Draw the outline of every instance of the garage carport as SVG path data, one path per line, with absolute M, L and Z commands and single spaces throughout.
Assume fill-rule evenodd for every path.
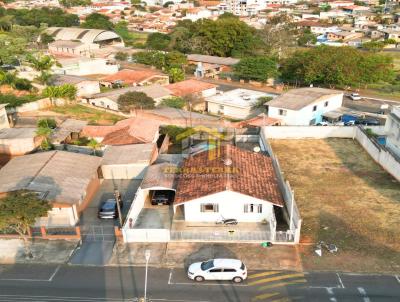
M 170 230 L 173 214 L 172 205 L 175 194 L 176 187 L 175 180 L 177 166 L 170 163 L 162 163 L 149 166 L 147 170 L 130 209 L 128 215 L 126 222 L 123 228 L 123 233 L 125 242 L 168 242 L 170 238 Z M 170 205 L 151 205 L 151 197 L 154 192 L 161 192 L 168 192 L 171 196 L 171 200 Z
M 177 166 L 173 164 L 169 163 L 162 163 L 149 166 L 144 177 L 141 187 L 142 190 L 148 190 L 148 199 L 150 203 L 152 196 L 156 193 L 161 193 L 167 195 L 169 198 L 169 204 L 172 204 L 174 200 L 176 188 L 176 183 L 175 179 L 176 173 L 175 173 Z

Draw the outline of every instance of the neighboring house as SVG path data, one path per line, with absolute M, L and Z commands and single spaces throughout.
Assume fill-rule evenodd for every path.
M 385 132 L 387 136 L 386 139 L 386 146 L 400 157 L 400 106 L 394 106 L 389 114 L 385 124 Z
M 170 97 L 172 94 L 170 90 L 165 86 L 154 84 L 155 85 L 147 86 L 128 87 L 126 88 L 116 89 L 106 92 L 94 95 L 86 100 L 87 103 L 95 106 L 109 109 L 117 111 L 120 111 L 120 107 L 118 101 L 119 96 L 124 94 L 128 92 L 142 92 L 153 99 L 157 105 L 163 100 Z
M 6 128 L 10 128 L 9 122 L 8 119 L 6 109 L 6 105 L 8 104 L 0 104 L 0 129 Z
M 55 74 L 59 74 L 81 76 L 97 74 L 113 74 L 117 72 L 119 68 L 117 64 L 112 63 L 105 59 L 99 58 L 90 58 L 80 57 L 78 58 L 74 58 L 60 59 L 56 60 L 62 65 L 60 66 L 54 66 L 53 69 Z
M 165 86 L 169 90 L 170 90 L 172 95 L 180 97 L 184 97 L 190 95 L 194 95 L 200 97 L 208 97 L 216 94 L 217 85 L 192 79 L 179 82 Z
M 385 40 L 392 39 L 396 41 L 396 42 L 400 42 L 400 31 L 398 30 L 394 30 L 386 29 L 381 31 L 384 33 L 384 38 Z
M 156 143 L 159 136 L 159 122 L 153 120 L 134 117 L 117 122 L 114 126 L 87 126 L 82 129 L 81 136 L 93 138 L 105 145 L 120 145 L 139 144 Z
M 108 87 L 112 87 L 113 85 L 140 86 L 146 86 L 155 84 L 164 85 L 169 85 L 169 79 L 168 75 L 163 74 L 157 71 L 149 69 L 145 70 L 137 70 L 123 69 L 114 74 L 108 76 L 102 79 L 102 83 L 101 84 Z
M 328 24 L 317 22 L 305 20 L 303 20 L 296 23 L 297 26 L 303 28 L 309 29 L 313 34 L 319 35 L 324 34 L 328 32 L 335 32 L 340 31 L 338 26 L 336 25 Z
M 231 145 L 221 146 L 220 157 L 210 158 L 208 152 L 203 152 L 188 158 L 184 162 L 182 167 L 183 177 L 179 177 L 177 181 L 176 194 L 174 204 L 174 212 L 181 208 L 186 222 L 207 222 L 214 223 L 222 217 L 236 219 L 240 222 L 248 222 L 275 221 L 275 207 L 284 207 L 284 201 L 278 185 L 277 177 L 275 173 L 271 158 L 262 154 L 240 149 Z
M 322 121 L 323 114 L 341 107 L 343 98 L 343 92 L 339 91 L 321 88 L 309 88 L 292 89 L 265 104 L 267 107 L 268 116 L 274 118 L 280 119 L 284 125 L 312 125 Z
M 197 65 L 194 75 L 197 77 L 209 77 L 213 78 L 214 77 L 222 72 L 230 71 L 233 65 L 237 64 L 241 60 L 237 59 L 228 57 L 221 57 L 205 55 L 195 54 L 189 54 L 187 57 L 188 63 Z
M 204 19 L 208 18 L 212 16 L 212 12 L 208 9 L 204 7 L 193 7 L 195 8 L 191 8 L 187 9 L 186 14 L 186 16 L 181 19 L 187 20 L 185 19 L 190 20 L 193 22 L 198 21 L 196 20 Z
M 53 85 L 58 86 L 65 84 L 69 84 L 74 85 L 77 89 L 77 96 L 80 97 L 89 97 L 95 94 L 100 93 L 100 85 L 99 81 L 91 80 L 83 77 L 68 75 L 54 75 L 51 81 L 52 86 Z
M 266 93 L 252 90 L 238 88 L 227 92 L 220 92 L 213 96 L 206 98 L 207 107 L 207 111 L 211 113 L 234 118 L 239 119 L 245 119 L 250 117 L 255 114 L 260 113 L 260 108 L 256 108 L 254 107 L 259 101 L 260 98 L 267 97 L 275 97 L 276 95 Z
M 50 151 L 21 156 L 11 159 L 0 171 L 0 194 L 5 195 L 9 192 L 20 190 L 26 190 L 37 192 L 41 198 L 48 200 L 51 204 L 53 208 L 48 212 L 48 216 L 40 218 L 36 221 L 36 226 L 74 226 L 79 220 L 79 214 L 85 209 L 97 190 L 99 185 L 97 170 L 100 165 L 101 158 L 99 157 L 61 151 Z
M 57 127 L 53 132 L 50 137 L 51 142 L 54 144 L 68 144 L 75 140 L 77 140 L 80 138 L 80 134 L 81 132 L 88 123 L 87 121 L 71 119 L 67 119 L 64 121 L 59 125 Z
M 346 42 L 350 40 L 359 38 L 363 37 L 364 33 L 345 31 L 341 31 L 339 32 L 328 32 L 326 35 L 327 39 L 330 41 L 335 41 Z
M 41 138 L 37 137 L 36 132 L 36 128 L 4 128 L 0 130 L 0 154 L 15 155 L 22 155 L 30 152 L 34 150 L 39 146 L 41 142 Z
M 221 13 L 226 12 L 228 12 L 238 16 L 253 16 L 259 13 L 261 10 L 266 9 L 267 4 L 265 0 L 249 0 L 245 1 L 241 0 L 225 0 L 224 2 L 219 5 L 218 6 L 220 10 Z
M 104 179 L 143 179 L 145 173 L 148 166 L 152 164 L 157 157 L 158 153 L 156 144 L 152 143 L 145 144 L 134 144 L 119 146 L 109 146 L 105 149 L 101 165 L 102 174 Z

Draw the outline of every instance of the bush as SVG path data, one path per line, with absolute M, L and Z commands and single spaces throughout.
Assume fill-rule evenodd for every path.
M 160 130 L 160 134 L 167 134 L 172 142 L 175 143 L 177 142 L 177 136 L 187 131 L 189 131 L 192 129 L 189 127 L 185 127 L 187 128 L 171 125 L 167 125 L 165 126 L 161 126 Z
M 185 106 L 186 102 L 182 98 L 176 97 L 173 97 L 166 99 L 162 101 L 160 105 L 174 108 L 181 109 Z
M 115 59 L 121 61 L 126 61 L 128 58 L 128 54 L 124 52 L 117 52 L 115 55 Z
M 0 104 L 8 104 L 6 108 L 10 108 L 20 106 L 25 103 L 27 103 L 35 101 L 39 99 L 39 97 L 37 96 L 31 95 L 21 96 L 19 97 L 12 94 L 0 94 Z
M 57 126 L 56 121 L 54 119 L 48 118 L 44 118 L 46 119 L 42 119 L 38 120 L 37 125 L 38 128 L 47 128 L 55 129 Z

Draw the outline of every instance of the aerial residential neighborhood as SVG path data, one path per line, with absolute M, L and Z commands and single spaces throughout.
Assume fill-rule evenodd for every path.
M 228 302 L 353 301 L 373 302 L 400 301 L 400 6 L 398 1 L 309 0 L 143 0 L 0 0 L 0 301 L 105 301 Z

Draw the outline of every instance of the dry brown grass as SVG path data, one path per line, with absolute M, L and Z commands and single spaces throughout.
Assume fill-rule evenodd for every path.
M 322 240 L 337 244 L 341 252 L 335 256 L 325 254 L 322 258 L 313 255 L 313 246 L 301 246 L 303 263 L 306 269 L 336 269 L 358 271 L 400 271 L 400 184 L 374 162 L 358 143 L 350 139 L 327 139 L 325 140 L 272 140 L 272 147 L 280 162 L 281 167 L 295 192 L 295 197 L 303 219 L 302 238 L 304 242 L 315 242 Z

